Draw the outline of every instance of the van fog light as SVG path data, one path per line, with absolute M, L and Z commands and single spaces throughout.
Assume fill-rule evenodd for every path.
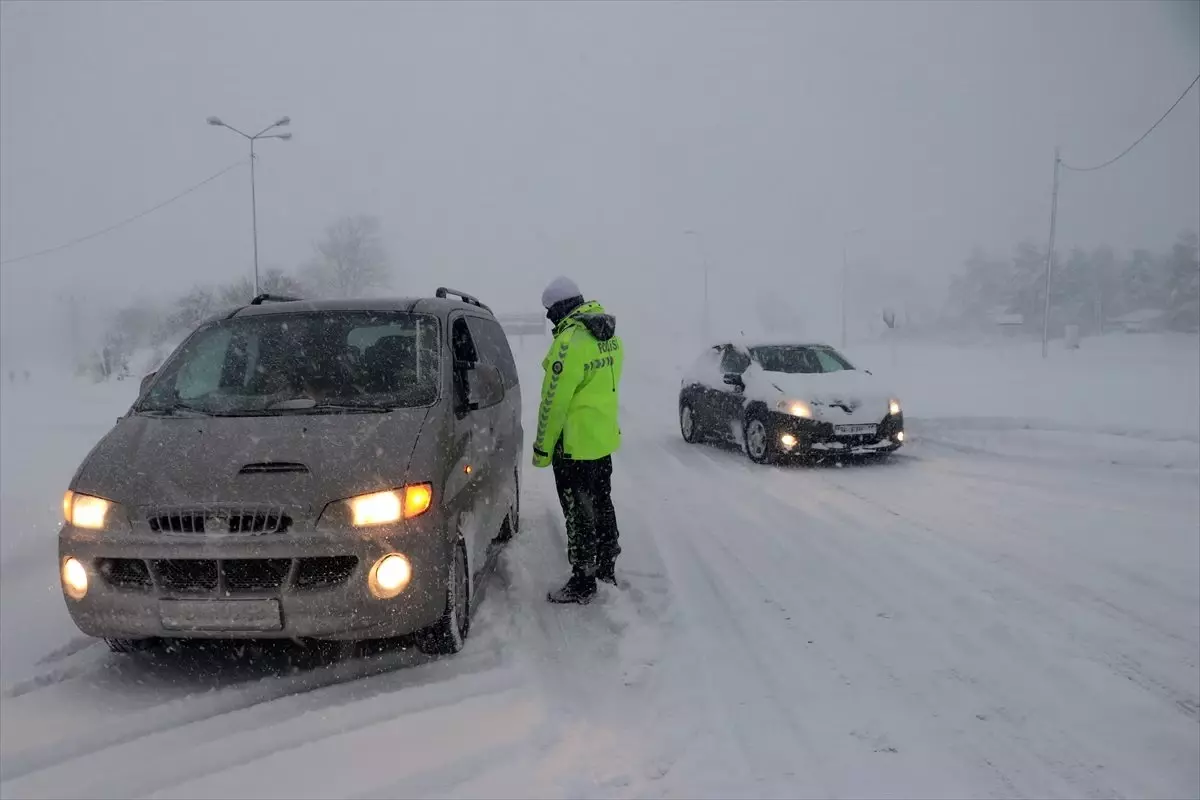
M 64 590 L 68 596 L 75 600 L 81 600 L 86 594 L 88 590 L 88 577 L 86 569 L 80 561 L 72 556 L 63 561 L 61 571 L 61 579 Z
M 368 580 L 370 589 L 373 595 L 380 599 L 390 599 L 404 591 L 411 579 L 412 568 L 409 561 L 405 556 L 393 553 L 380 558 L 371 569 Z
M 905 442 L 905 431 L 899 431 L 895 437 L 898 442 Z
M 780 442 L 783 447 L 790 450 L 796 446 L 797 440 L 795 436 L 791 434 L 783 434 L 780 438 Z

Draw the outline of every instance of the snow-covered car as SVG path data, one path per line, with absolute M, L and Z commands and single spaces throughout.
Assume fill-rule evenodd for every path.
M 829 345 L 770 342 L 751 344 L 723 343 L 707 349 L 684 375 L 679 395 L 680 428 L 685 441 L 692 443 L 714 438 L 742 445 L 750 460 L 764 464 L 789 456 L 852 455 L 891 453 L 904 443 L 904 419 L 899 399 L 868 371 L 857 369 L 840 353 Z

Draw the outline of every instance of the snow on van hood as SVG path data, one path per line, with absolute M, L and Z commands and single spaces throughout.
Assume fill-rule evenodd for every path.
M 755 363 L 742 376 L 746 386 L 746 400 L 761 400 L 774 410 L 780 400 L 798 400 L 806 402 L 812 407 L 814 419 L 836 423 L 877 422 L 887 415 L 889 402 L 895 396 L 887 385 L 862 370 L 847 370 L 825 373 L 802 373 L 796 374 L 764 371 Z
M 130 507 L 235 502 L 308 507 L 317 512 L 326 502 L 402 483 L 414 445 L 428 414 L 428 408 L 406 408 L 383 414 L 287 415 L 264 417 L 156 417 L 135 414 L 121 418 L 85 459 L 71 484 L 74 490 L 111 499 Z M 242 474 L 242 467 L 274 462 L 303 465 L 303 472 Z

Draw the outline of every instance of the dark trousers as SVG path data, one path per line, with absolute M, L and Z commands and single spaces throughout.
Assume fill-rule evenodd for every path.
M 557 489 L 565 520 L 569 561 L 576 572 L 594 574 L 598 566 L 612 565 L 621 551 L 616 517 L 611 495 L 612 456 L 592 461 L 572 460 L 557 455 L 552 463 Z

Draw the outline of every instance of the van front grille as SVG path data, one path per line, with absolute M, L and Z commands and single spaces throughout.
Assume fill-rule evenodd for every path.
M 147 591 L 157 586 L 163 593 L 212 596 L 233 596 L 251 594 L 276 593 L 288 588 L 294 591 L 307 591 L 331 588 L 346 583 L 359 562 L 353 555 L 336 557 L 220 559 L 168 559 L 98 558 L 95 562 L 96 570 L 107 584 L 114 589 Z
M 96 560 L 96 568 L 98 572 L 111 587 L 118 588 L 128 588 L 147 589 L 152 587 L 153 583 L 149 570 L 145 561 L 140 559 L 120 558 L 101 558 Z
M 174 509 L 154 509 L 146 515 L 146 521 L 152 531 L 158 533 L 199 534 L 203 533 L 266 534 L 286 533 L 292 525 L 292 518 L 280 508 L 246 507 L 202 507 Z

